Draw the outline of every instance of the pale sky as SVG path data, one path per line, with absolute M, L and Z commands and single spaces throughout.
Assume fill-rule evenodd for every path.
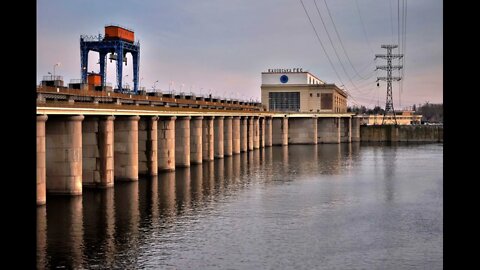
M 302 68 L 314 74 L 321 80 L 341 86 L 343 82 L 345 88 L 354 97 L 349 99 L 349 105 L 385 106 L 386 82 L 381 82 L 378 88 L 376 84 L 376 76 L 385 76 L 384 70 L 374 73 L 375 65 L 384 65 L 387 61 L 378 59 L 374 62 L 374 54 L 386 53 L 380 44 L 397 44 L 398 34 L 397 7 L 406 0 L 315 0 L 339 57 L 339 62 L 331 45 L 313 0 L 302 0 L 325 48 L 337 72 L 337 76 L 320 44 L 299 0 L 186 0 L 182 1 L 166 0 L 114 0 L 108 1 L 88 0 L 76 1 L 54 0 L 37 0 L 37 82 L 49 72 L 53 73 L 54 63 L 62 63 L 55 71 L 57 75 L 63 75 L 66 84 L 72 79 L 80 79 L 80 54 L 79 39 L 81 34 L 97 35 L 104 32 L 104 26 L 108 24 L 118 24 L 134 30 L 136 39 L 140 41 L 140 71 L 141 85 L 150 90 L 156 80 L 156 89 L 166 91 L 172 88 L 177 91 L 216 95 L 244 99 L 260 99 L 261 73 L 271 68 Z M 405 62 L 403 89 L 400 96 L 399 83 L 392 85 L 395 109 L 426 102 L 443 103 L 443 1 L 435 0 L 411 1 L 407 2 Z M 347 54 L 356 70 L 367 80 L 359 78 L 348 61 L 335 32 L 325 2 L 328 7 Z M 99 72 L 98 55 L 92 51 L 89 56 L 89 71 Z M 108 61 L 107 81 L 115 85 L 115 62 Z M 133 86 L 131 57 L 128 53 L 128 65 L 123 69 L 128 83 Z

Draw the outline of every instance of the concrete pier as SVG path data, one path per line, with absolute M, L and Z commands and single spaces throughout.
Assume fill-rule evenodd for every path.
M 352 142 L 356 142 L 360 141 L 360 119 L 361 118 L 352 116 L 351 129 L 351 140 Z
M 287 117 L 274 117 L 272 121 L 272 144 L 275 145 L 288 145 L 288 139 L 289 121 Z
M 351 142 L 351 118 L 350 118 L 342 117 L 344 118 L 340 118 L 340 142 L 344 143 L 348 143 Z
M 113 187 L 114 183 L 114 121 L 115 117 L 111 116 L 100 116 L 98 117 L 86 117 L 82 124 L 82 182 L 84 187 L 104 188 Z
M 201 164 L 203 159 L 202 156 L 203 156 L 202 133 L 202 127 L 203 117 L 201 116 L 195 116 L 194 118 L 193 116 L 190 125 L 190 163 L 193 164 Z
M 138 125 L 139 149 L 139 175 L 144 175 L 153 176 L 158 174 L 158 116 L 148 116 L 141 118 Z
M 328 117 L 330 118 L 319 117 L 318 120 L 317 129 L 318 143 L 340 143 L 340 118 L 338 117 L 332 118 Z
M 100 184 L 96 185 L 99 187 L 113 187 L 114 181 L 114 124 L 115 116 L 104 116 L 99 118 L 99 150 Z
M 265 117 L 260 117 L 259 120 L 259 146 L 260 148 L 264 148 L 265 146 Z
M 223 158 L 224 156 L 224 118 L 223 116 L 219 116 L 214 118 L 214 152 L 215 158 Z
M 158 167 L 159 171 L 175 171 L 175 126 L 176 116 L 168 116 L 166 117 L 160 117 L 158 121 Z
M 232 142 L 232 123 L 233 117 L 229 116 L 228 116 L 224 118 L 224 156 L 231 156 L 232 154 L 233 147 Z
M 253 139 L 253 143 L 254 149 L 259 149 L 260 147 L 260 134 L 259 121 L 259 117 L 254 117 L 253 126 L 254 134 Z
M 190 124 L 191 116 L 183 116 L 177 118 L 175 126 L 175 167 L 190 167 Z
M 396 126 L 392 125 L 362 125 L 360 128 L 362 142 L 443 142 L 443 126 L 415 125 L 400 125 Z
M 210 116 L 206 116 L 203 120 L 203 124 L 202 145 L 203 143 L 202 149 L 203 155 L 202 159 L 205 161 L 213 161 L 214 159 L 214 118 L 216 117 Z
M 234 118 L 233 116 L 232 127 L 232 153 L 235 154 L 240 154 L 241 150 L 240 145 L 240 118 L 239 116 L 235 116 Z
M 248 117 L 240 117 L 240 151 L 243 152 L 247 152 L 248 150 Z
M 77 116 L 52 117 L 46 124 L 46 189 L 48 194 L 67 195 L 82 195 L 82 127 L 83 115 L 75 115 Z
M 307 117 L 303 118 L 289 118 L 289 126 L 288 130 L 289 134 L 288 144 L 317 144 L 317 117 L 312 117 L 310 118 Z
M 46 204 L 46 152 L 45 129 L 45 123 L 48 119 L 47 115 L 37 115 L 36 124 L 36 144 L 37 176 L 37 181 L 36 179 L 37 184 L 36 199 L 37 205 L 42 205 Z
M 254 149 L 254 117 L 249 117 L 248 120 L 248 126 L 247 130 L 248 130 L 247 134 L 248 138 L 248 150 L 251 151 Z
M 266 117 L 265 120 L 265 147 L 269 147 L 272 146 L 272 117 Z
M 117 117 L 115 121 L 114 128 L 115 132 L 114 139 L 114 153 L 115 159 L 114 166 L 115 170 L 114 172 L 115 176 L 114 177 L 116 181 L 138 181 L 138 123 L 141 117 L 137 116 L 127 116 L 123 117 Z

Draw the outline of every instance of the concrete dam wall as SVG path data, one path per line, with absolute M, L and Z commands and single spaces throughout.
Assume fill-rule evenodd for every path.
M 368 126 L 362 125 L 360 128 L 360 137 L 362 142 L 443 142 L 443 126 L 428 126 L 422 125 L 400 126 L 386 125 Z

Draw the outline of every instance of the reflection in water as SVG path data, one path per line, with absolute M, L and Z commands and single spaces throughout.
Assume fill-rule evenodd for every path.
M 203 183 L 203 179 L 202 164 L 196 164 L 198 165 L 194 165 L 190 168 L 191 174 L 190 172 L 191 178 L 191 189 L 192 207 L 194 208 L 200 205 L 202 200 L 203 200 L 203 192 L 202 187 Z
M 115 246 L 115 238 L 114 234 L 115 228 L 114 195 L 114 189 L 98 190 L 91 190 L 84 191 L 83 197 L 84 205 L 83 209 L 84 219 L 83 225 L 85 230 L 84 235 L 84 241 L 86 247 L 102 247 L 97 250 L 93 250 L 89 248 L 84 249 L 84 257 L 100 261 L 105 261 L 105 263 L 108 267 L 112 267 L 114 262 Z
M 340 151 L 341 153 L 341 144 L 323 144 L 318 152 L 318 159 L 321 162 L 318 162 L 319 168 L 319 173 L 322 174 L 330 175 L 339 173 L 340 168 L 341 156 Z
M 46 260 L 46 252 L 47 242 L 46 244 L 47 236 L 46 211 L 46 207 L 44 206 L 39 206 L 41 207 L 37 207 L 37 225 L 36 229 L 37 259 L 37 269 L 43 269 L 45 268 Z
M 394 198 L 395 188 L 395 172 L 396 154 L 395 147 L 397 146 L 390 146 L 394 148 L 393 149 L 389 148 L 390 151 L 383 151 L 383 154 L 384 166 L 383 166 L 385 174 L 385 188 L 386 200 L 391 202 Z
M 47 247 L 47 256 L 48 260 L 46 268 L 80 268 L 82 264 L 82 253 L 84 248 L 83 237 L 83 215 L 82 196 L 66 197 L 61 196 L 57 197 L 52 197 L 47 198 Z
M 436 182 L 441 176 L 424 177 L 424 168 L 438 166 L 442 154 L 432 150 L 429 157 L 424 150 L 411 147 L 360 147 L 359 143 L 268 147 L 200 164 L 132 182 L 115 182 L 114 188 L 102 190 L 84 190 L 82 197 L 49 197 L 46 207 L 37 207 L 37 268 L 98 268 L 102 269 L 165 268 L 183 269 L 190 268 L 240 268 L 247 269 L 270 268 L 333 268 L 340 265 L 346 268 L 399 268 L 406 257 L 414 268 L 441 268 L 442 225 L 434 232 L 413 229 L 433 219 L 438 223 L 438 217 L 431 217 L 442 205 L 441 197 L 429 197 L 443 192 L 419 192 L 416 198 L 405 181 L 414 181 L 416 191 L 424 180 L 424 190 L 442 187 Z M 413 156 L 424 155 L 422 164 L 408 163 L 408 157 L 400 164 L 396 156 Z M 399 183 L 399 172 L 417 170 L 418 180 L 411 177 Z M 397 194 L 407 194 L 412 201 L 401 204 Z M 420 211 L 429 204 L 428 212 Z M 442 170 L 430 169 L 431 174 Z M 432 203 L 422 203 L 427 199 Z
M 203 184 L 204 196 L 205 198 L 209 198 L 213 195 L 215 179 L 214 176 L 215 175 L 214 168 L 214 161 L 208 161 L 203 163 L 203 168 L 202 166 L 203 172 Z
M 115 231 L 114 236 L 116 244 L 116 255 L 115 259 L 116 267 L 125 267 L 134 262 L 138 251 L 139 223 L 140 222 L 139 203 L 139 185 L 138 180 L 134 182 L 115 182 L 115 194 L 114 198 L 115 208 Z
M 176 206 L 177 210 L 176 214 L 179 215 L 183 214 L 184 212 L 188 212 L 190 208 L 191 199 L 190 192 L 191 176 L 189 168 L 178 168 L 176 171 L 176 179 L 175 184 L 176 188 L 175 192 L 176 196 Z
M 158 182 L 159 204 L 159 213 L 161 218 L 165 220 L 171 220 L 175 216 L 176 206 L 175 201 L 176 203 L 176 191 L 175 172 L 165 172 L 158 175 Z

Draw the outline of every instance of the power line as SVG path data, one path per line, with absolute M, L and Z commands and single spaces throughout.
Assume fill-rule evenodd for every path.
M 329 62 L 337 77 L 342 85 L 345 85 L 342 81 L 330 58 L 322 42 L 314 25 L 308 13 L 302 0 L 300 0 L 302 6 L 314 31 L 317 38 Z
M 368 45 L 372 53 L 373 55 L 374 53 L 374 52 L 370 43 L 363 20 L 360 10 L 358 2 L 358 0 L 355 0 L 357 10 L 359 14 L 360 19 L 363 31 L 365 37 Z
M 391 42 L 393 43 L 394 32 L 393 19 L 393 15 L 392 0 L 387 0 L 389 1 L 390 11 L 390 17 L 391 31 L 392 37 Z
M 353 86 L 355 89 L 356 87 L 356 86 L 353 82 L 350 76 L 346 70 L 342 62 L 334 45 L 328 30 L 323 19 L 323 17 L 320 12 L 318 6 L 316 2 L 316 0 L 314 0 L 314 4 L 317 11 L 321 20 L 323 26 L 327 34 L 327 36 L 333 49 L 338 61 L 340 64 L 345 74 L 350 82 Z
M 361 78 L 362 79 L 366 79 L 362 77 L 354 66 L 345 48 L 341 38 L 337 30 L 336 25 L 334 21 L 329 8 L 326 0 L 323 0 L 327 9 L 328 14 L 332 23 L 334 27 L 334 29 L 338 39 L 339 39 L 341 46 L 346 56 L 346 57 L 352 68 L 355 72 L 357 76 Z M 392 28 L 393 30 L 393 25 Z

